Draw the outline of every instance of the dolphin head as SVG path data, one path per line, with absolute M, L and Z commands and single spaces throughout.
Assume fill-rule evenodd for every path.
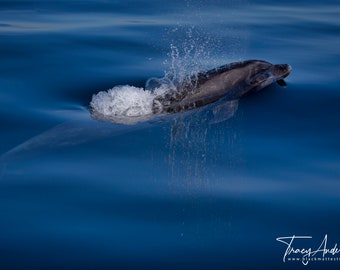
M 267 86 L 276 81 L 280 86 L 286 86 L 286 85 L 283 79 L 288 76 L 291 70 L 291 66 L 287 64 L 278 64 L 274 65 L 264 61 L 256 61 L 254 64 L 253 69 L 251 70 L 248 82 L 251 87 L 255 92 Z
M 271 71 L 273 75 L 274 76 L 275 76 L 277 80 L 280 79 L 282 79 L 286 77 L 290 74 L 291 70 L 291 66 L 287 64 L 276 64 L 271 66 Z

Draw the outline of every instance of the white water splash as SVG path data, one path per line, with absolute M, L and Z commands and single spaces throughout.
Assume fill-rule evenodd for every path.
M 95 95 L 94 95 L 90 104 L 93 110 L 104 115 L 120 116 L 135 117 L 143 115 L 147 115 L 152 113 L 152 102 L 155 95 L 150 91 L 142 89 L 144 88 L 139 88 L 132 86 L 126 85 L 124 86 L 117 86 L 107 91 L 102 91 Z
M 148 120 L 155 116 L 153 113 L 153 102 L 155 97 L 166 93 L 175 94 L 181 86 L 183 84 L 189 85 L 193 77 L 201 71 L 206 69 L 208 61 L 210 57 L 208 46 L 211 46 L 210 38 L 205 37 L 203 38 L 190 27 L 185 34 L 187 39 L 180 45 L 170 44 L 170 52 L 168 56 L 171 60 L 170 62 L 166 61 L 163 64 L 168 65 L 163 78 L 150 78 L 146 83 L 145 89 L 127 85 L 114 87 L 106 91 L 102 91 L 94 95 L 90 104 L 92 115 L 93 118 L 101 121 L 110 121 L 115 123 L 130 124 Z
M 152 111 L 154 98 L 167 90 L 163 87 L 158 87 L 153 91 L 127 85 L 113 87 L 113 88 L 106 91 L 102 91 L 94 95 L 90 104 L 93 118 L 102 121 L 108 121 L 125 124 L 133 124 L 150 119 L 154 116 Z

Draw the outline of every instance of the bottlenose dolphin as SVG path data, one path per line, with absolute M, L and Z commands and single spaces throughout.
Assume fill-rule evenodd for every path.
M 170 121 L 174 119 L 173 113 L 186 111 L 191 114 L 191 110 L 210 104 L 207 109 L 212 112 L 213 118 L 209 123 L 216 123 L 224 121 L 232 117 L 238 109 L 238 99 L 249 92 L 257 91 L 276 81 L 280 86 L 285 86 L 284 78 L 289 75 L 291 68 L 288 64 L 274 65 L 264 61 L 254 60 L 228 64 L 205 72 L 201 72 L 194 76 L 188 76 L 184 81 L 177 83 L 162 94 L 154 97 L 152 104 L 152 111 L 151 115 L 132 118 L 119 116 L 119 122 L 115 118 L 110 116 L 106 118 L 96 117 L 91 110 L 91 117 L 101 122 L 94 121 L 89 116 L 87 109 L 75 110 L 69 112 L 65 123 L 60 124 L 51 129 L 39 134 L 16 146 L 0 156 L 0 178 L 4 172 L 6 163 L 28 151 L 33 151 L 37 149 L 48 149 L 71 145 L 74 145 L 135 130 L 146 128 L 160 122 Z M 109 121 L 115 123 L 101 123 L 104 121 Z M 130 125 L 140 123 L 137 125 Z
M 289 64 L 280 64 L 274 65 L 268 62 L 259 60 L 249 60 L 247 61 L 231 63 L 208 71 L 199 73 L 195 76 L 188 77 L 182 82 L 176 86 L 176 89 L 172 89 L 156 97 L 153 102 L 153 111 L 155 114 L 168 113 L 175 113 L 194 109 L 212 103 L 221 99 L 233 101 L 238 99 L 246 94 L 250 92 L 258 91 L 271 84 L 276 81 L 280 86 L 287 86 L 283 79 L 289 75 L 291 68 Z

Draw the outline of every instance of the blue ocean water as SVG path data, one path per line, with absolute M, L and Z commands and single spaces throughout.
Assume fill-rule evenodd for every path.
M 340 255 L 336 247 L 340 245 L 340 88 L 340 6 L 338 1 L 267 1 L 223 0 L 197 1 L 192 0 L 164 2 L 151 0 L 135 1 L 74 0 L 68 1 L 12 1 L 0 1 L 0 139 L 0 269 L 278 269 L 340 269 Z M 227 121 L 207 121 L 205 111 L 161 122 L 126 125 L 99 122 L 91 118 L 89 110 L 92 95 L 118 85 L 143 87 L 149 77 L 161 77 L 171 71 L 181 75 L 245 59 L 260 59 L 275 63 L 288 63 L 294 68 L 286 80 L 287 88 L 272 85 L 260 92 L 241 99 L 235 116 Z M 285 256 L 287 245 L 275 239 L 294 235 L 313 237 L 293 239 L 291 252 Z M 301 262 L 303 255 L 309 260 L 307 267 Z M 316 251 L 308 254 L 301 249 Z

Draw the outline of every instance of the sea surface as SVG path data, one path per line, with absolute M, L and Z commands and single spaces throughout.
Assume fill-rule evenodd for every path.
M 70 0 L 64 1 L 0 0 L 0 269 L 305 269 L 340 269 L 340 1 L 195 0 L 169 1 L 141 0 Z M 286 63 L 292 65 L 292 73 L 286 78 L 287 88 L 274 84 L 262 91 L 242 98 L 233 117 L 229 119 L 222 114 L 211 116 L 204 108 L 190 114 L 178 114 L 161 121 L 149 121 L 127 125 L 99 121 L 91 117 L 90 104 L 93 95 L 117 86 L 144 88 L 147 80 L 153 77 L 178 78 L 229 63 L 250 59 L 260 59 L 276 64 Z

